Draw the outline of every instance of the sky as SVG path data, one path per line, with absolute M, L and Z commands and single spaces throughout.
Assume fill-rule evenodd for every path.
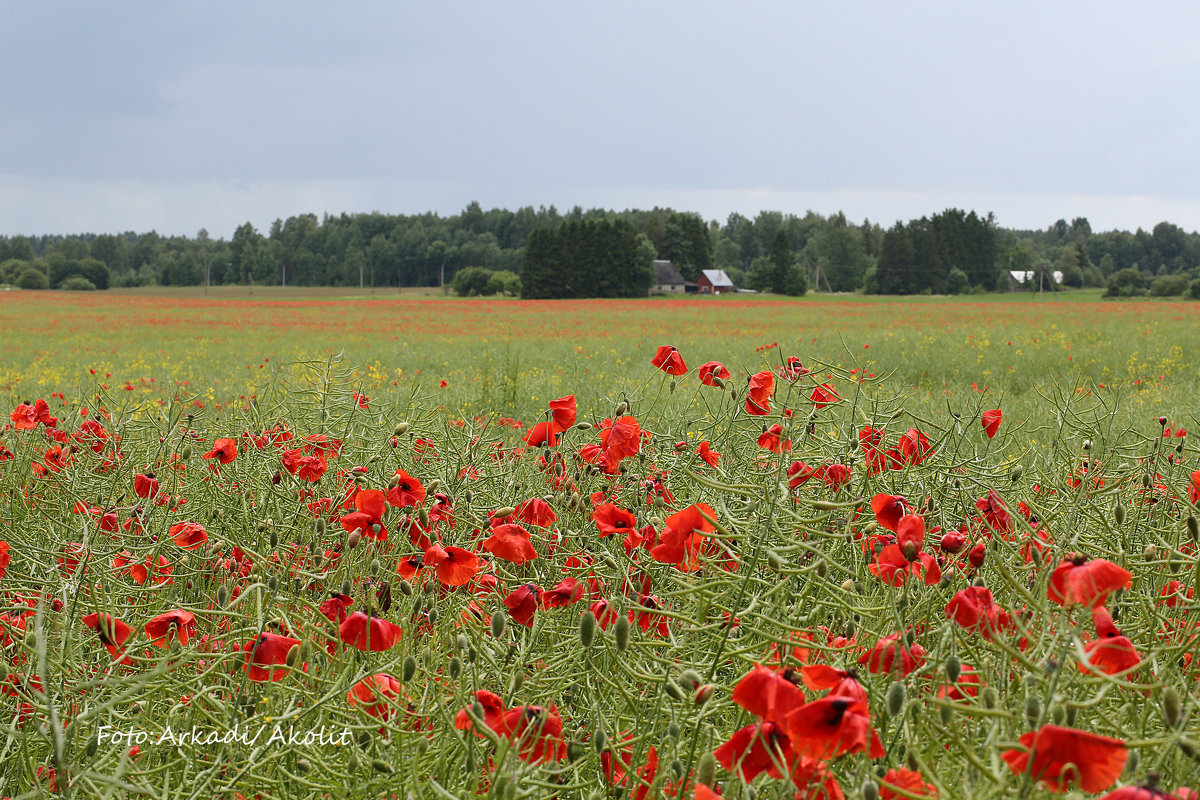
M 1200 230 L 1200 102 L 1199 3 L 1022 2 L 658 2 L 315 2 L 32 2 L 0 0 L 0 235 L 141 231 L 228 238 L 245 221 L 264 231 L 274 219 L 305 213 L 457 213 L 473 200 L 490 207 L 677 208 L 724 222 L 731 212 L 835 213 L 888 225 L 953 207 L 993 213 L 1004 228 L 1045 228 L 1059 218 L 1088 217 L 1093 230 L 1149 228 L 1163 220 Z

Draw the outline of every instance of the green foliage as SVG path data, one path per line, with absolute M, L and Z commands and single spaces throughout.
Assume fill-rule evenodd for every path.
M 1188 296 L 1193 299 L 1200 299 L 1200 277 L 1191 281 L 1188 287 Z
M 17 277 L 32 263 L 21 259 L 11 258 L 0 262 L 0 282 L 7 283 L 15 283 Z
M 915 292 L 917 284 L 915 280 L 916 267 L 913 244 L 904 225 L 898 222 L 883 236 L 880 255 L 877 261 L 875 271 L 875 281 L 879 294 L 909 294 Z
M 1181 274 L 1165 275 L 1156 278 L 1150 287 L 1150 295 L 1159 297 L 1179 296 L 1188 291 L 1189 285 L 1188 276 Z
M 501 294 L 515 297 L 521 294 L 521 278 L 515 273 L 508 270 L 499 270 L 492 272 L 482 294 L 491 295 Z
M 19 288 L 29 290 L 44 290 L 49 288 L 49 281 L 46 274 L 35 266 L 30 265 L 23 270 L 17 278 L 15 282 Z
M 615 297 L 645 296 L 652 282 L 652 249 L 639 240 L 638 234 L 631 224 L 623 220 L 610 221 L 571 218 L 554 230 L 540 231 L 531 236 L 525 251 L 525 259 L 521 279 L 521 293 L 524 298 Z
M 1142 271 L 1131 267 L 1120 270 L 1109 277 L 1104 297 L 1127 297 L 1145 293 L 1146 281 Z
M 468 267 L 460 270 L 456 273 L 452 282 L 452 287 L 456 294 L 463 297 L 484 294 L 488 283 L 494 272 L 480 267 Z
M 965 272 L 957 268 L 953 268 L 947 276 L 946 289 L 946 294 L 964 294 L 970 292 L 971 288 L 969 279 Z
M 98 288 L 89 280 L 81 275 L 72 275 L 59 283 L 57 287 L 59 290 L 72 291 L 94 291 Z
M 770 283 L 772 291 L 779 294 L 787 294 L 791 283 L 791 275 L 794 270 L 792 252 L 786 232 L 780 228 L 773 238 L 770 249 L 769 258 L 771 265 L 771 278 Z

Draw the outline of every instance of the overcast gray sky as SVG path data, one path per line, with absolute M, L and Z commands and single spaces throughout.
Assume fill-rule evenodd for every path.
M 486 208 L 549 205 L 618 208 L 670 206 L 724 221 L 730 211 L 836 212 L 889 224 L 954 206 L 993 212 L 1006 227 L 1045 227 L 1056 219 L 1088 216 L 1094 230 L 1147 227 L 1167 218 L 1189 230 L 1200 228 L 1199 4 L 1104 2 L 621 2 L 394 3 L 264 2 L 0 2 L 0 234 L 141 231 L 194 235 L 201 227 L 227 239 L 242 221 L 265 229 L 273 219 L 306 212 L 456 213 L 474 199 Z

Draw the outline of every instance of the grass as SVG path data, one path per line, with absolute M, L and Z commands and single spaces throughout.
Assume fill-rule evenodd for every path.
M 850 797 L 911 779 L 910 796 L 1041 798 L 1061 765 L 1019 767 L 1020 737 L 1051 723 L 1123 742 L 1107 771 L 1096 748 L 1080 769 L 1105 789 L 1160 776 L 1164 789 L 1197 783 L 1195 623 L 1196 554 L 1193 435 L 1200 370 L 1186 355 L 1200 348 L 1197 304 L 913 298 L 899 301 L 753 298 L 547 302 L 341 297 L 300 291 L 284 297 L 0 294 L 0 318 L 11 346 L 0 360 L 0 390 L 17 416 L 0 435 L 1 539 L 8 544 L 0 650 L 11 691 L 0 697 L 0 783 L 24 795 L 220 797 L 529 797 L 692 796 L 699 778 L 731 797 L 752 797 L 730 756 L 763 716 L 795 740 L 771 739 L 782 777 L 752 777 L 756 797 L 824 796 L 795 752 L 805 727 L 733 693 L 760 666 L 853 669 L 884 752 L 879 759 L 827 737 L 824 768 Z M 361 650 L 337 620 L 335 593 L 399 628 L 386 650 Z M 887 561 L 900 545 L 870 504 L 875 495 L 898 495 L 925 532 L 912 560 Z M 1131 576 L 1081 582 L 1085 603 L 1055 603 L 1052 586 L 1077 552 Z M 781 368 L 795 355 L 809 372 L 776 373 L 768 415 L 748 414 L 747 376 Z M 398 470 L 426 488 L 424 500 L 373 514 L 373 493 L 396 484 Z M 962 593 L 987 588 L 996 604 L 983 628 L 947 610 Z M 578 412 L 555 442 L 538 443 L 533 425 L 554 419 L 549 402 L 573 394 Z M 121 663 L 84 619 L 106 613 L 130 626 Z M 480 559 L 466 585 L 450 585 L 433 542 Z M 154 619 L 185 610 L 196 618 L 191 640 L 154 642 Z M 497 520 L 522 526 L 537 557 L 526 561 L 495 540 Z M 41 398 L 57 425 L 17 429 L 20 402 Z M 678 346 L 689 371 L 673 378 L 650 364 L 659 345 Z M 633 524 L 604 536 L 592 512 L 606 503 L 628 511 Z M 1136 664 L 1088 607 L 1096 594 L 1140 658 Z M 695 370 L 714 359 L 732 371 L 726 386 L 703 386 Z M 982 411 L 1000 408 L 1004 418 L 992 439 L 981 424 Z M 828 689 L 783 688 L 814 704 Z M 218 439 L 233 439 L 237 455 L 221 465 Z M 702 440 L 721 455 L 713 467 L 696 454 Z M 952 554 L 942 536 L 961 531 L 964 547 Z M 147 475 L 153 473 L 159 493 L 137 494 Z M 813 392 L 822 383 L 837 391 L 834 403 Z M 202 737 L 178 745 L 181 729 Z

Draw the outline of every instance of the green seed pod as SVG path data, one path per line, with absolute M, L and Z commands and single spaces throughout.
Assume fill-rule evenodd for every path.
M 664 691 L 671 699 L 682 701 L 685 695 L 680 686 L 673 679 L 667 679 L 664 683 Z
M 316 536 L 320 537 L 325 535 L 326 531 L 326 523 L 324 517 L 317 519 L 314 525 L 314 532 Z
M 402 675 L 402 682 L 407 683 L 411 681 L 415 675 L 417 664 L 416 659 L 410 655 L 403 660 Z
M 777 572 L 781 571 L 784 565 L 783 559 L 776 553 L 772 550 L 767 551 L 767 559 L 769 568 L 773 571 Z
M 1023 468 L 1021 464 L 1016 464 L 1011 472 L 1010 477 L 1013 482 L 1019 481 L 1022 476 L 1023 472 Z
M 514 676 L 514 686 L 513 691 L 517 692 L 521 690 L 526 678 L 526 674 L 524 670 L 518 669 Z
M 1173 729 L 1178 727 L 1182 717 L 1182 705 L 1181 698 L 1177 690 L 1173 686 L 1169 686 L 1164 689 L 1162 696 L 1162 707 L 1163 717 L 1167 727 Z
M 947 705 L 939 706 L 939 716 L 943 725 L 949 725 L 953 718 L 953 709 Z
M 85 749 L 85 754 L 87 758 L 92 758 L 95 756 L 98 749 L 98 734 L 93 734 L 87 742 Z
M 1054 703 L 1051 707 L 1051 717 L 1054 723 L 1061 726 L 1065 722 L 1066 714 L 1066 707 L 1061 703 Z
M 878 800 L 879 796 L 879 791 L 878 784 L 870 778 L 867 778 L 864 782 L 861 789 L 861 793 L 863 800 Z
M 498 610 L 492 615 L 491 622 L 491 631 L 493 638 L 499 639 L 504 636 L 507 626 L 507 617 L 504 611 Z
M 598 726 L 592 739 L 593 750 L 598 754 L 602 753 L 605 749 L 607 744 L 607 737 L 603 729 Z
M 567 747 L 567 759 L 569 763 L 573 763 L 584 757 L 586 753 L 586 745 L 579 742 L 571 741 Z
M 1119 500 L 1114 509 L 1114 519 L 1117 525 L 1119 526 L 1124 524 L 1126 517 L 1126 510 L 1123 504 Z
M 221 585 L 217 590 L 216 599 L 218 607 L 224 607 L 228 601 L 229 597 L 229 593 L 227 588 L 225 585 Z
M 375 771 L 387 774 L 392 774 L 394 771 L 392 767 L 386 762 L 382 760 L 377 759 L 372 761 L 372 767 Z
M 191 458 L 192 454 L 192 449 L 190 445 L 185 445 L 180 454 L 182 459 L 186 461 Z
M 297 758 L 295 766 L 297 770 L 300 774 L 306 774 L 312 771 L 312 764 L 307 759 L 301 758 Z
M 1189 515 L 1186 522 L 1188 531 L 1194 542 L 1200 540 L 1200 523 L 1194 515 Z
M 617 620 L 615 625 L 614 638 L 616 647 L 619 652 L 624 652 L 627 648 L 629 644 L 630 634 L 630 624 L 627 617 L 623 616 Z
M 1038 697 L 1032 696 L 1027 699 L 1024 709 L 1024 717 L 1031 727 L 1037 726 L 1041 716 L 1041 703 Z
M 458 656 L 454 656 L 450 660 L 448 669 L 449 675 L 452 680 L 456 679 L 462 674 L 463 664 L 461 660 Z
M 899 717 L 904 709 L 906 701 L 906 690 L 903 681 L 894 681 L 888 689 L 886 696 L 886 707 L 888 715 L 893 718 Z
M 690 669 L 686 669 L 680 674 L 679 681 L 680 685 L 686 690 L 690 692 L 694 692 L 701 685 L 702 677 L 696 670 Z
M 995 709 L 999 703 L 999 698 L 997 690 L 992 685 L 984 688 L 981 694 L 981 698 L 983 706 L 988 709 Z
M 716 772 L 716 761 L 713 753 L 709 751 L 705 751 L 699 758 L 696 770 L 696 783 L 704 785 L 711 788 L 715 780 Z
M 407 580 L 401 579 L 396 586 L 403 595 L 411 597 L 413 594 L 413 587 Z
M 591 610 L 587 610 L 581 615 L 579 627 L 580 642 L 585 649 L 590 648 L 593 642 L 597 625 L 597 619 Z

